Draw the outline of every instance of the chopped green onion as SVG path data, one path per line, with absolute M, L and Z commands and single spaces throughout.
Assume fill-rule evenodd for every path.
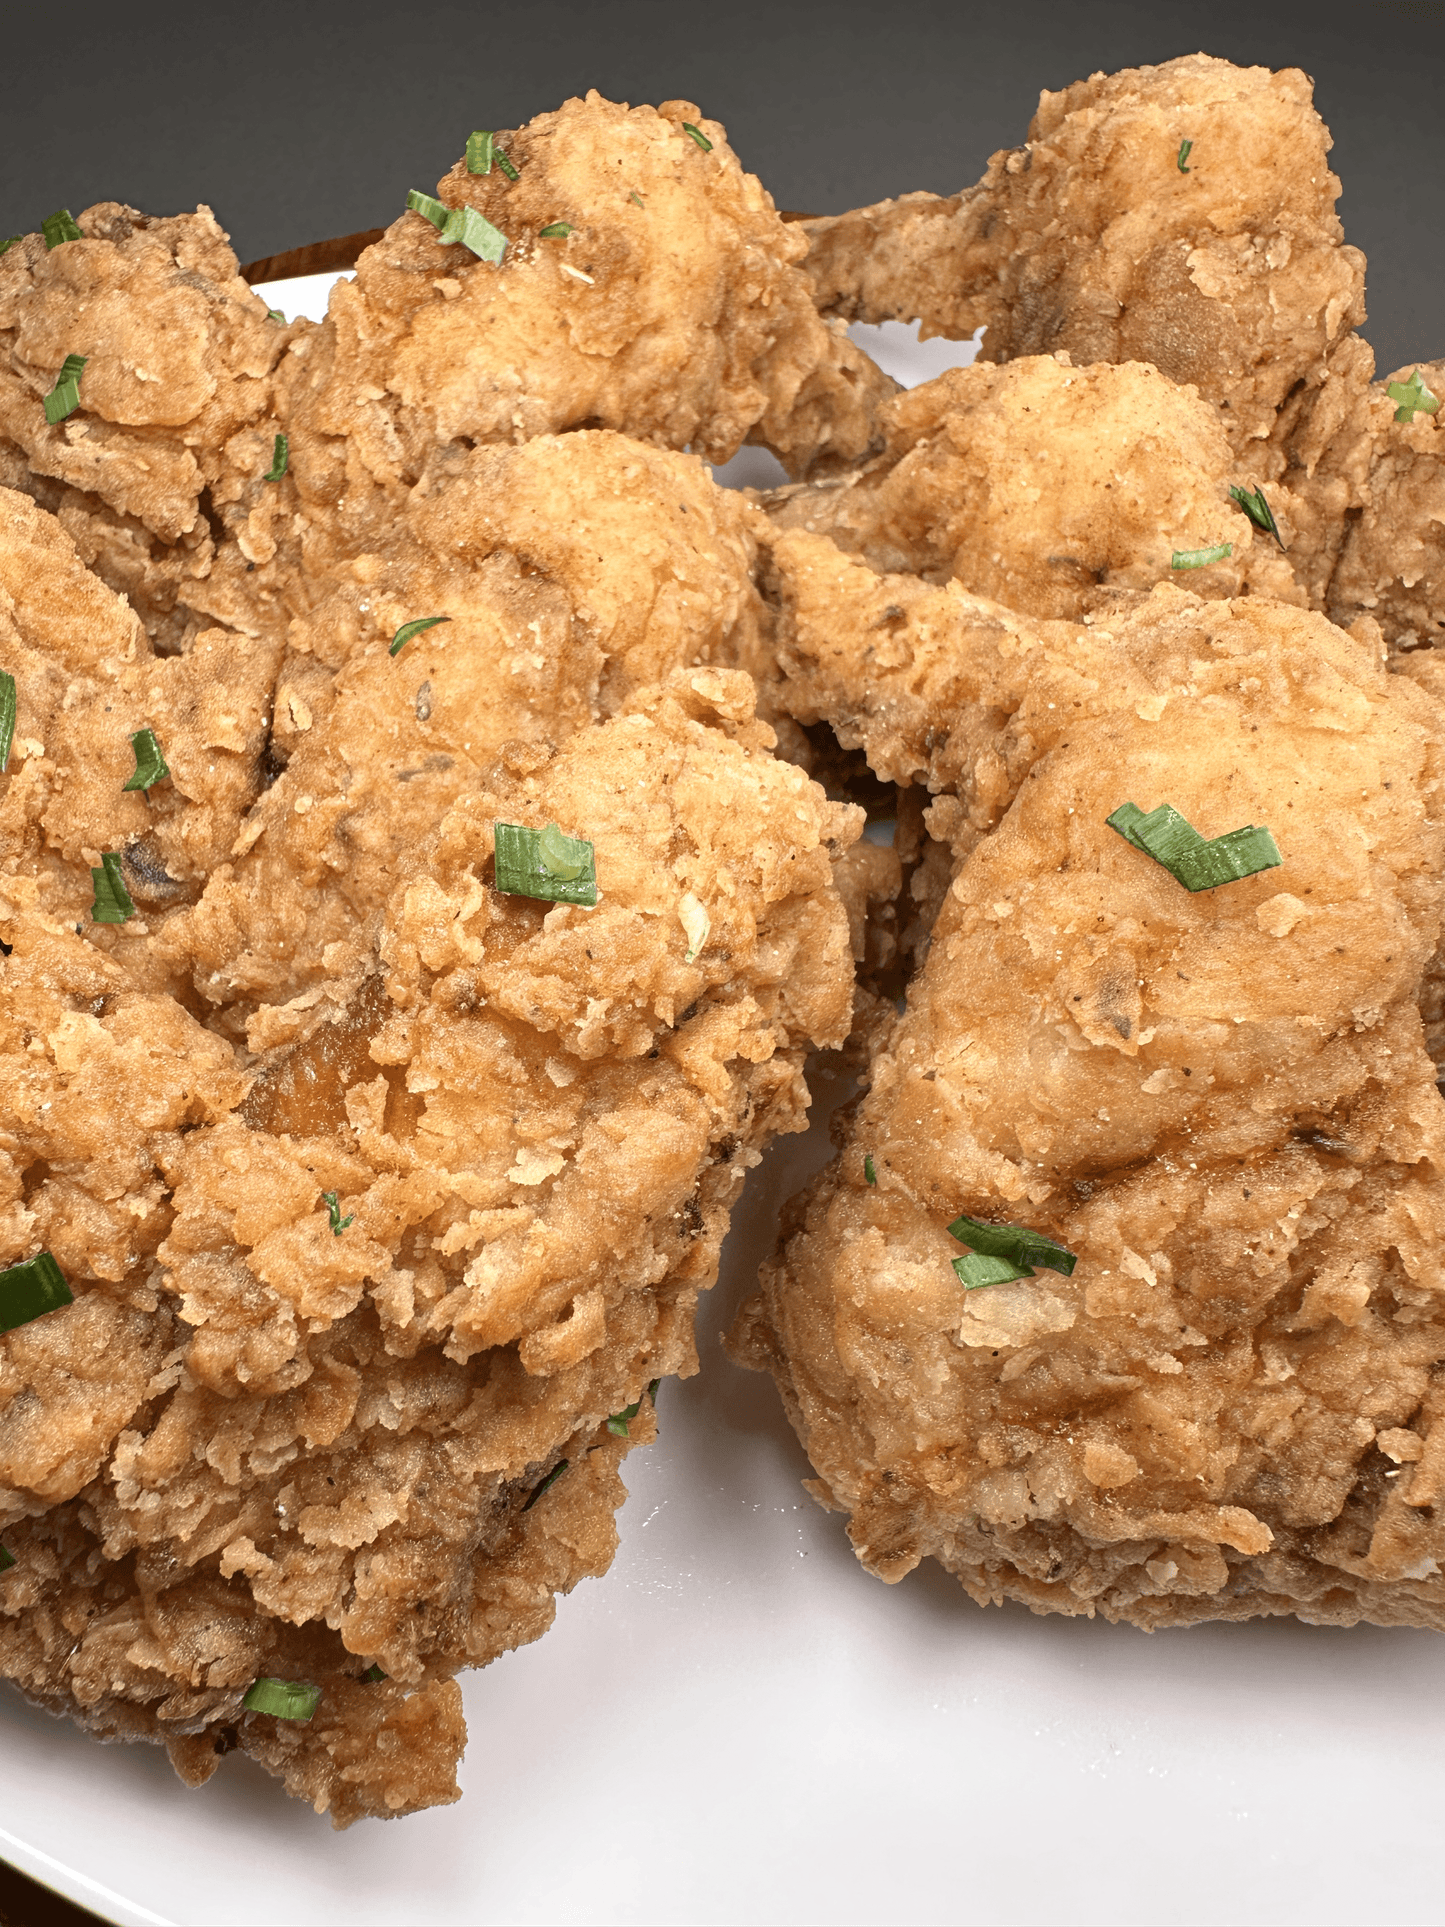
M 685 953 L 685 963 L 692 963 L 705 947 L 710 933 L 710 918 L 706 909 L 695 895 L 689 892 L 683 895 L 679 908 L 679 917 L 688 941 L 688 947 Z
M 711 152 L 714 144 L 703 134 L 699 128 L 690 123 L 683 123 L 683 131 L 705 152 Z
M 92 868 L 94 897 L 91 913 L 93 922 L 120 924 L 135 914 L 135 906 L 128 892 L 122 876 L 120 855 L 116 853 L 104 853 L 100 868 Z
M 871 1154 L 865 1154 L 864 1165 L 865 1183 L 870 1186 L 876 1185 L 877 1181 L 876 1169 Z
M 418 212 L 434 226 L 440 230 L 451 211 L 442 201 L 416 190 L 409 190 L 407 197 L 407 206 L 409 210 Z
M 467 140 L 465 153 L 468 172 L 474 175 L 488 175 L 491 171 L 494 154 L 493 145 L 493 133 L 489 130 L 479 130 L 470 134 Z
M 494 148 L 494 156 L 498 168 L 509 180 L 514 182 L 519 179 L 519 170 L 506 154 L 499 148 Z
M 12 745 L 17 717 L 17 688 L 14 675 L 0 670 L 0 774 L 6 770 Z
M 1190 892 L 1214 888 L 1280 865 L 1283 859 L 1268 828 L 1250 825 L 1207 841 L 1171 806 L 1163 804 L 1147 815 L 1131 802 L 1123 804 L 1105 820 L 1112 829 L 1164 867 Z
M 645 204 L 639 194 L 634 190 L 629 192 L 628 200 L 639 208 L 645 210 Z
M 146 791 L 156 783 L 171 775 L 153 730 L 147 727 L 133 733 L 130 739 L 136 763 L 135 772 L 123 787 L 123 792 Z
M 1282 551 L 1284 546 L 1274 517 L 1261 488 L 1251 491 L 1239 486 L 1231 485 L 1229 491 L 1230 496 L 1244 512 L 1253 525 L 1273 536 Z
M 0 256 L 2 256 L 23 239 L 23 235 L 13 235 L 0 242 Z
M 1386 396 L 1397 403 L 1394 419 L 1397 423 L 1411 423 L 1417 411 L 1434 415 L 1440 407 L 1440 401 L 1424 383 L 1418 365 L 1407 382 L 1392 381 L 1386 385 Z
M 389 655 L 397 656 L 406 643 L 418 634 L 434 626 L 453 620 L 448 616 L 432 616 L 412 620 L 402 625 L 397 631 L 389 649 Z
M 289 437 L 283 433 L 277 433 L 274 438 L 273 447 L 273 455 L 271 467 L 262 477 L 263 481 L 272 482 L 278 481 L 286 475 L 289 458 Z
M 1066 1276 L 1071 1275 L 1077 1262 L 1074 1254 L 1042 1234 L 1024 1227 L 987 1223 L 962 1215 L 948 1226 L 950 1234 L 977 1254 L 1018 1268 L 1011 1271 L 1011 1276 L 1032 1277 L 1034 1267 L 1042 1265 Z M 990 1278 L 981 1282 L 999 1282 L 1003 1279 Z M 955 1268 L 966 1261 L 955 1261 Z
M 34 1257 L 0 1272 L 0 1331 L 11 1331 L 73 1301 L 73 1296 L 57 1262 L 49 1251 L 42 1251 Z
M 7 1570 L 16 1564 L 15 1558 L 4 1546 L 0 1544 L 0 1572 Z
M 655 1407 L 656 1403 L 656 1394 L 661 1381 L 660 1377 L 650 1381 L 647 1389 L 648 1395 Z
M 79 405 L 79 380 L 88 358 L 72 354 L 65 358 L 53 388 L 43 399 L 45 417 L 48 423 L 55 425 L 69 416 Z
M 390 1677 L 378 1664 L 373 1663 L 360 1678 L 367 1683 L 377 1683 Z
M 267 1714 L 286 1721 L 310 1721 L 322 1698 L 322 1689 L 309 1683 L 288 1681 L 267 1677 L 257 1679 L 248 1690 L 242 1703 L 245 1710 Z
M 80 230 L 68 209 L 61 209 L 42 220 L 42 230 L 48 251 L 62 244 L 83 238 Z
M 354 1220 L 354 1214 L 350 1214 L 343 1218 L 340 1213 L 338 1193 L 333 1190 L 321 1193 L 323 1201 L 327 1206 L 330 1216 L 330 1229 L 334 1235 L 339 1236 Z
M 532 1508 L 549 1487 L 559 1478 L 568 1466 L 569 1461 L 564 1457 L 543 1480 L 532 1491 L 522 1509 L 524 1513 Z
M 277 309 L 267 307 L 266 315 L 268 320 L 280 323 L 284 325 L 286 319 L 283 312 Z
M 1192 171 L 1187 164 L 1193 145 L 1192 140 L 1183 140 L 1180 145 L 1177 158 L 1178 171 L 1182 173 L 1188 173 Z
M 564 221 L 558 221 L 542 228 L 539 232 L 539 238 L 564 238 L 570 235 L 573 231 L 572 225 Z
M 965 1290 L 972 1290 L 1035 1276 L 1032 1268 L 1015 1266 L 1005 1259 L 991 1255 L 969 1252 L 965 1256 L 952 1261 L 952 1267 Z
M 1177 571 L 1202 568 L 1227 558 L 1232 554 L 1232 544 L 1225 543 L 1193 551 L 1173 551 L 1170 568 Z
M 499 821 L 494 824 L 495 852 L 495 888 L 501 893 L 591 907 L 597 903 L 594 845 L 589 841 L 565 836 L 554 823 L 541 832 L 528 827 Z
M 609 1417 L 606 1422 L 606 1429 L 614 1435 L 624 1438 L 629 1438 L 629 1422 L 636 1417 L 641 1405 L 640 1397 L 627 1407 Z

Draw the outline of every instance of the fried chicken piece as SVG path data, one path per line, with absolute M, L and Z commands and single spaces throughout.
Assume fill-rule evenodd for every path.
M 1145 361 L 1222 409 L 1237 452 L 1270 434 L 1278 409 L 1297 384 L 1319 382 L 1331 349 L 1364 320 L 1364 257 L 1344 242 L 1334 205 L 1341 185 L 1328 168 L 1329 134 L 1312 105 L 1310 81 L 1301 71 L 1239 67 L 1201 54 L 1088 79 L 1056 93 L 1044 91 L 1024 147 L 995 154 L 980 185 L 947 198 L 920 193 L 808 224 L 809 265 L 821 311 L 853 320 L 922 319 L 922 334 L 965 339 L 984 326 L 983 359 L 1003 362 L 1063 348 L 1079 363 Z
M 878 1058 L 846 1150 L 807 1196 L 731 1341 L 741 1361 L 772 1370 L 818 1474 L 817 1497 L 846 1512 L 859 1558 L 887 1580 L 934 1556 L 977 1598 L 1154 1625 L 1292 1611 L 1311 1621 L 1445 1625 L 1444 1538 L 1433 1513 L 1441 1442 L 1433 1384 L 1445 1355 L 1438 1246 L 1445 1227 L 1445 1120 L 1413 1000 L 1441 923 L 1440 707 L 1322 619 L 1261 599 L 1202 604 L 1162 591 L 1118 631 L 1119 674 L 1153 681 L 1152 703 L 1129 688 L 1034 759 L 1000 828 L 977 844 L 955 878 L 906 1013 Z M 1253 821 L 1275 831 L 1285 867 L 1194 896 L 1104 821 L 1128 800 L 1172 803 L 1207 836 Z M 945 1229 L 958 1212 L 1042 1231 L 1078 1255 L 1077 1270 L 962 1292 L 949 1267 L 964 1249 Z
M 872 444 L 872 410 L 896 387 L 835 327 L 818 319 L 800 263 L 807 244 L 777 213 L 758 180 L 742 171 L 720 126 L 686 101 L 628 109 L 593 92 L 496 139 L 520 175 L 473 174 L 459 161 L 436 190 L 446 209 L 473 208 L 506 242 L 500 265 L 443 241 L 421 213 L 407 212 L 359 259 L 355 279 L 336 286 L 325 326 L 294 349 L 283 375 L 303 499 L 365 510 L 362 491 L 414 483 L 440 448 L 517 441 L 579 427 L 604 427 L 721 463 L 749 439 L 771 446 L 793 473 L 858 458 Z
M 1217 594 L 1236 593 L 1246 579 L 1255 588 L 1294 593 L 1289 569 L 1228 498 L 1234 463 L 1214 409 L 1139 362 L 1075 368 L 1066 354 L 956 370 L 897 397 L 879 414 L 885 447 L 868 465 L 841 480 L 781 492 L 771 515 L 775 527 L 821 532 L 877 569 L 948 580 L 1030 616 L 1073 619 L 1116 603 L 1119 590 L 1144 590 L 1170 578 L 1173 555 L 1228 545 L 1233 553 L 1190 573 L 1192 585 Z
M 496 754 L 480 755 L 486 731 L 527 717 L 482 649 L 468 668 L 464 615 L 375 662 L 392 674 L 346 686 L 262 805 L 251 857 L 213 867 L 203 894 L 107 928 L 88 921 L 89 861 L 160 805 L 125 793 L 126 727 L 144 714 L 176 757 L 176 802 L 147 833 L 183 855 L 200 847 L 186 821 L 238 822 L 230 775 L 186 799 L 188 708 L 243 704 L 205 636 L 182 658 L 154 658 L 133 612 L 85 572 L 58 526 L 23 495 L 0 496 L 0 664 L 17 676 L 20 756 L 0 783 L 0 1269 L 48 1248 L 66 1273 L 74 1301 L 0 1337 L 0 1530 L 15 1562 L 0 1579 L 0 1673 L 102 1737 L 162 1740 L 193 1785 L 238 1746 L 343 1825 L 450 1800 L 464 1732 L 454 1675 L 546 1630 L 556 1594 L 611 1562 L 623 1453 L 652 1436 L 652 1382 L 696 1369 L 691 1325 L 744 1174 L 776 1131 L 803 1128 L 805 1052 L 847 1034 L 852 990 L 847 917 L 831 878 L 861 819 L 769 752 L 745 674 L 704 664 L 633 686 L 696 632 L 685 569 L 645 614 L 628 603 L 637 571 L 593 569 L 591 633 L 620 635 L 612 700 L 636 705 L 594 725 L 586 685 Z M 495 820 L 564 824 L 594 841 L 602 901 L 591 911 L 496 893 L 491 863 Z M 394 781 L 419 718 L 418 677 L 444 742 L 473 725 L 478 755 L 449 786 L 441 769 Z M 323 1695 L 314 1719 L 290 1724 L 242 1705 L 258 1676 L 310 1681 Z M 200 939 L 230 927 L 230 938 L 194 993 Z M 286 1002 L 259 1000 L 260 930 Z M 227 638 L 242 663 L 276 647 Z
M 260 477 L 272 464 L 271 378 L 283 351 L 302 331 L 268 319 L 265 304 L 241 279 L 235 257 L 208 208 L 162 220 L 114 203 L 100 203 L 79 215 L 80 238 L 48 248 L 41 234 L 25 236 L 0 258 L 0 484 L 26 491 L 61 520 L 87 565 L 133 604 L 154 640 L 172 654 L 215 620 L 253 634 L 262 623 L 244 583 L 252 563 L 221 511 L 242 489 L 241 476 Z M 41 404 L 69 354 L 85 356 L 77 409 L 61 422 L 48 424 Z

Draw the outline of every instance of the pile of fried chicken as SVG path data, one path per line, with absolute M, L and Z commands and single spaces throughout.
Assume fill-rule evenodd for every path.
M 798 1200 L 729 1347 L 774 1375 L 828 1505 L 885 1580 L 935 1557 L 977 1598 L 1156 1625 L 1268 1613 L 1445 1627 L 1445 1345 L 1442 892 L 1445 750 L 1445 362 L 1374 376 L 1359 252 L 1345 245 L 1308 80 L 1196 56 L 1045 93 L 1028 137 L 973 188 L 787 224 L 698 108 L 580 101 L 485 138 L 363 254 L 319 326 L 267 311 L 208 210 L 167 219 L 104 203 L 8 243 L 0 263 L 0 855 L 0 1674 L 102 1738 L 160 1740 L 191 1785 L 240 1748 L 341 1825 L 453 1800 L 465 1731 L 456 1674 L 546 1630 L 557 1594 L 610 1563 L 625 1452 L 654 1436 L 657 1382 L 696 1370 L 692 1325 L 746 1173 L 775 1134 L 806 1128 L 808 1054 L 842 1050 L 861 1078 L 835 1161 Z M 1205 841 L 1268 825 L 1279 863 L 1197 891 L 1107 821 L 1125 804 L 1177 810 Z M 516 892 L 497 850 L 498 823 L 590 844 L 598 902 Z M 982 345 L 979 361 L 904 393 L 846 332 L 887 319 Z M 972 1284 L 954 1223 L 1036 1234 L 1071 1265 Z M 773 451 L 792 480 L 771 493 L 720 489 L 709 470 L 748 442 Z M 863 839 L 864 793 L 894 795 L 893 845 Z

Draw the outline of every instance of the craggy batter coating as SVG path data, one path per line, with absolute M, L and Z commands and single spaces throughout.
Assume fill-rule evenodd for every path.
M 1035 751 L 1001 826 L 976 844 L 954 880 L 905 1015 L 879 1057 L 844 1153 L 799 1205 L 790 1235 L 733 1336 L 742 1360 L 773 1370 L 820 1478 L 819 1497 L 847 1512 L 860 1558 L 888 1580 L 935 1556 L 979 1599 L 1159 1624 L 1287 1610 L 1321 1621 L 1445 1625 L 1445 1539 L 1433 1514 L 1441 1447 L 1435 1381 L 1445 1355 L 1438 1246 L 1445 1227 L 1445 1121 L 1413 1000 L 1441 924 L 1440 708 L 1323 620 L 1259 599 L 1208 604 L 1165 589 L 1115 633 L 1120 688 Z M 1207 836 L 1253 821 L 1273 827 L 1285 867 L 1194 896 L 1105 825 L 1120 802 L 1170 800 Z M 1041 1229 L 1079 1255 L 1078 1269 L 963 1294 L 949 1266 L 962 1249 L 945 1228 L 957 1212 Z
M 831 878 L 860 821 L 770 750 L 745 673 L 686 661 L 756 622 L 745 509 L 724 504 L 694 460 L 596 433 L 530 449 L 476 450 L 413 504 L 388 553 L 361 552 L 345 600 L 338 573 L 290 644 L 214 629 L 177 657 L 157 657 L 135 612 L 84 569 L 60 526 L 25 495 L 0 491 L 0 656 L 18 683 L 17 747 L 0 788 L 0 1266 L 50 1248 L 76 1301 L 0 1339 L 0 1530 L 16 1562 L 0 1583 L 0 1671 L 101 1736 L 163 1739 L 193 1783 L 239 1745 L 341 1824 L 451 1799 L 464 1732 L 454 1674 L 546 1629 L 556 1593 L 610 1563 L 622 1453 L 652 1435 L 648 1383 L 696 1367 L 690 1326 L 745 1172 L 775 1131 L 803 1128 L 805 1051 L 847 1035 L 853 994 L 848 920 Z M 491 825 L 495 819 L 563 827 L 594 840 L 602 900 L 592 912 L 494 892 Z M 241 1710 L 257 1675 L 312 1680 L 324 1696 L 309 1724 Z M 117 848 L 140 915 L 114 927 L 92 923 L 90 866 Z M 132 729 L 156 728 L 174 780 L 127 796 Z M 451 619 L 389 654 L 390 635 L 426 592 Z M 545 510 L 591 487 L 595 502 L 563 535 L 547 535 Z M 507 549 L 484 495 L 511 482 L 519 546 Z M 629 1442 L 603 1422 L 641 1397 Z M 700 941 L 681 921 L 690 898 L 711 924 Z M 274 685 L 290 736 L 267 736 Z M 622 484 L 651 491 L 621 514 Z M 336 1236 L 322 1194 L 351 1222 Z

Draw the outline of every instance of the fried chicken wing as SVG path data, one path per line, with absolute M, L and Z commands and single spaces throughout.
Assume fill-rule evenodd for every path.
M 1433 1377 L 1445 1352 L 1439 1305 L 1445 1133 L 1414 995 L 1440 927 L 1439 708 L 1323 620 L 1261 599 L 1203 604 L 1164 591 L 1119 629 L 1119 697 L 1035 756 L 999 829 L 977 842 L 955 877 L 905 1015 L 878 1056 L 845 1153 L 814 1187 L 733 1336 L 741 1360 L 773 1371 L 819 1476 L 818 1497 L 847 1512 L 859 1557 L 888 1580 L 935 1556 L 979 1599 L 1159 1624 L 1291 1610 L 1311 1620 L 1445 1625 L 1432 1501 L 1438 1443 Z M 1194 895 L 1104 820 L 1127 800 L 1171 803 L 1207 837 L 1253 822 L 1273 829 L 1284 866 Z M 964 1291 L 949 1265 L 965 1248 L 947 1229 L 959 1212 L 1044 1233 L 1077 1255 L 1077 1268 Z

